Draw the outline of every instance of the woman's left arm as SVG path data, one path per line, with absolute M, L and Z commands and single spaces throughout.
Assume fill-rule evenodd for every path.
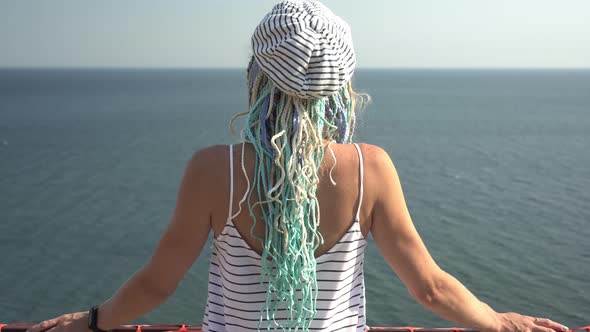
M 178 192 L 175 210 L 171 221 L 150 260 L 125 283 L 118 290 L 112 297 L 99 306 L 97 327 L 107 330 L 136 319 L 149 312 L 164 302 L 172 295 L 185 274 L 199 255 L 208 238 L 211 226 L 211 195 L 207 189 L 213 189 L 216 169 L 211 165 L 218 165 L 220 152 L 225 151 L 221 146 L 214 146 L 195 153 L 188 163 Z M 88 327 L 88 310 L 64 315 L 40 323 L 30 328 L 27 332 L 38 332 L 48 330 L 48 332 L 83 332 L 91 331 Z

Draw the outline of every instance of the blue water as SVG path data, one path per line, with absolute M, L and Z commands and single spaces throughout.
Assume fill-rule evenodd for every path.
M 356 89 L 370 94 L 374 102 L 360 114 L 356 141 L 378 144 L 390 153 L 398 170 L 413 220 L 436 261 L 497 311 L 513 311 L 555 319 L 572 327 L 590 323 L 590 71 L 538 70 L 398 70 L 380 71 L 358 70 L 354 84 Z M 171 216 L 184 165 L 194 151 L 210 144 L 233 142 L 226 126 L 234 113 L 245 110 L 244 74 L 237 70 L 1 70 L 0 81 L 0 322 L 35 322 L 68 312 L 83 310 L 106 299 L 149 259 Z M 385 263 L 371 241 L 366 258 L 367 305 L 369 325 L 453 326 L 419 306 Z M 136 321 L 144 323 L 201 323 L 204 307 L 209 251 L 207 247 L 174 294 L 163 306 Z

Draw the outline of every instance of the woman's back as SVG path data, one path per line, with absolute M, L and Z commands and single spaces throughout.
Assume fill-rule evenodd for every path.
M 364 183 L 364 166 L 361 147 L 357 145 L 331 143 L 320 168 L 317 195 L 320 207 L 321 222 L 319 228 L 325 242 L 316 250 L 317 295 L 316 314 L 309 329 L 351 330 L 356 329 L 362 331 L 366 328 L 363 265 L 365 241 L 370 225 L 369 210 L 366 206 Z M 220 186 L 226 190 L 219 190 L 217 194 L 225 195 L 226 199 L 213 199 L 214 203 L 226 201 L 227 207 L 224 214 L 221 205 L 212 216 L 212 225 L 215 233 L 209 274 L 208 299 L 203 325 L 206 330 L 222 330 L 231 326 L 232 330 L 250 329 L 266 328 L 268 321 L 261 313 L 267 300 L 267 283 L 260 284 L 262 242 L 256 238 L 265 239 L 265 223 L 262 218 L 260 208 L 254 211 L 257 221 L 252 232 L 253 220 L 243 202 L 254 172 L 254 152 L 250 144 L 241 144 L 226 150 L 227 158 L 219 158 L 220 165 L 211 165 L 213 173 L 225 167 L 228 181 L 220 181 Z M 276 311 L 276 318 L 279 322 L 288 314 L 283 307 Z M 216 153 L 222 153 L 225 147 L 221 146 Z M 252 206 L 258 206 L 255 201 L 251 200 Z M 232 157 L 228 151 L 233 151 Z
M 355 221 L 360 194 L 360 165 L 359 154 L 353 144 L 329 144 L 336 158 L 335 162 L 326 142 L 326 153 L 319 172 L 319 182 L 316 195 L 319 201 L 321 221 L 319 227 L 320 232 L 324 238 L 324 242 L 316 251 L 316 257 L 329 250 Z M 229 146 L 224 146 L 216 146 L 217 163 L 211 165 L 211 171 L 218 180 L 215 191 L 216 197 L 211 197 L 212 211 L 211 221 L 214 235 L 218 236 L 226 224 L 228 212 L 230 185 Z M 233 150 L 233 162 L 234 176 L 232 214 L 238 213 L 240 203 L 248 186 L 248 182 L 244 174 L 241 163 L 242 147 L 244 145 L 244 164 L 251 186 L 254 173 L 254 151 L 251 145 L 247 143 L 234 145 Z M 363 199 L 359 216 L 359 221 L 362 234 L 366 239 L 371 227 L 370 212 L 374 195 L 371 187 L 367 187 L 367 182 L 373 182 L 373 174 L 368 173 L 367 164 L 371 162 L 370 145 L 360 144 L 364 159 Z M 243 202 L 241 208 L 241 212 L 233 218 L 234 224 L 247 243 L 258 253 L 262 253 L 262 243 L 251 236 L 250 229 L 254 222 L 248 212 L 247 204 Z M 265 228 L 260 206 L 255 204 L 257 200 L 256 195 L 252 195 L 251 201 L 257 221 L 252 234 L 264 240 Z M 330 173 L 332 168 L 331 175 L 336 184 L 331 184 Z

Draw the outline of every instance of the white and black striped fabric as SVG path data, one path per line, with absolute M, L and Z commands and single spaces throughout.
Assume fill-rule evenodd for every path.
M 252 44 L 254 56 L 259 66 L 278 88 L 286 93 L 303 98 L 319 98 L 333 94 L 341 88 L 353 75 L 356 60 L 350 28 L 344 20 L 333 13 L 324 5 L 317 1 L 307 0 L 287 0 L 276 4 L 273 8 L 262 20 L 256 28 L 252 36 Z
M 259 326 L 259 320 L 266 301 L 266 286 L 260 284 L 259 279 L 261 272 L 261 256 L 249 247 L 235 227 L 232 220 L 233 195 L 231 195 L 227 222 L 221 234 L 214 239 L 210 265 L 207 302 L 202 327 L 204 331 L 256 331 Z M 316 315 L 310 326 L 310 331 L 366 331 L 365 300 L 365 287 L 363 269 L 366 242 L 360 230 L 359 215 L 362 201 L 363 185 L 362 155 L 359 147 L 355 143 L 360 159 L 360 186 L 359 203 L 355 221 L 342 238 L 327 252 L 316 259 L 318 291 Z M 233 159 L 232 146 L 230 146 L 230 176 L 231 180 L 230 193 L 233 193 Z M 285 318 L 286 311 L 279 310 L 276 317 L 279 322 Z M 263 320 L 261 329 L 265 331 L 268 323 Z

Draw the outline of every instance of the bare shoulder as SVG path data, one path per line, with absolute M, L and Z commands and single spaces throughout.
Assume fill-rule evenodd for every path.
M 375 174 L 378 177 L 384 175 L 384 172 L 390 172 L 393 166 L 393 162 L 389 154 L 386 150 L 381 147 L 377 145 L 364 143 L 359 143 L 363 156 L 364 161 L 364 165 L 367 170 L 372 171 L 371 174 Z
M 227 162 L 228 157 L 229 149 L 227 145 L 213 145 L 201 149 L 194 152 L 189 161 L 189 165 L 192 167 L 200 168 L 201 170 L 205 169 L 209 169 L 213 170 L 219 168 L 219 163 Z
M 227 145 L 213 145 L 201 149 L 193 153 L 187 163 L 183 182 L 187 185 L 193 187 L 193 191 L 197 191 L 205 189 L 211 194 L 224 183 L 222 183 L 226 177 L 226 171 L 229 160 Z
M 365 176 L 364 181 L 366 190 L 367 200 L 372 203 L 372 215 L 375 216 L 377 214 L 375 209 L 392 204 L 392 199 L 397 204 L 401 204 L 401 186 L 397 171 L 389 154 L 385 149 L 377 145 L 369 144 L 360 144 L 361 150 L 363 154 L 363 162 L 365 170 Z
M 213 178 L 217 178 L 216 175 L 220 174 L 221 170 L 225 170 L 229 157 L 228 155 L 229 149 L 227 145 L 213 145 L 201 149 L 197 151 L 195 151 L 188 162 L 186 172 L 200 177 L 212 179 Z

